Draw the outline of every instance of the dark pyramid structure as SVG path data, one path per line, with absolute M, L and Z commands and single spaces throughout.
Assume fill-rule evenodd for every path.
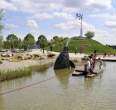
M 54 69 L 61 69 L 68 68 L 72 67 L 75 68 L 75 66 L 73 62 L 69 60 L 69 58 L 68 47 L 64 47 L 63 51 L 61 52 L 59 56 L 58 56 L 54 65 Z

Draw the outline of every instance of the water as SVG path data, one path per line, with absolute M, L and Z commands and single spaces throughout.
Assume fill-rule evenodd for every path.
M 23 87 L 27 87 L 10 93 L 9 93 L 2 95 L 0 95 L 0 110 L 116 110 L 116 63 L 112 63 L 108 62 L 107 64 L 106 62 L 106 67 L 103 73 L 94 78 L 89 78 L 89 79 L 82 77 L 72 77 L 71 73 L 73 72 L 68 70 L 54 71 L 52 66 L 48 69 L 42 72 L 36 72 L 31 76 L 14 80 L 4 82 L 0 84 L 0 93 L 3 92 L 22 87 Z M 39 82 L 37 84 L 29 87 L 25 86 L 27 85 L 37 83 L 35 82 Z

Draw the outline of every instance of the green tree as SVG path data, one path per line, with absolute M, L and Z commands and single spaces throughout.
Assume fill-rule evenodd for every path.
M 18 41 L 18 45 L 16 46 L 20 49 L 24 48 L 23 47 L 23 42 L 19 37 Z
M 3 36 L 0 35 L 0 49 L 2 49 L 3 45 Z
M 94 37 L 95 33 L 93 32 L 89 31 L 85 34 L 86 38 L 91 39 Z
M 35 39 L 33 35 L 29 33 L 30 34 L 28 34 L 24 37 L 23 46 L 24 44 L 24 49 L 28 50 L 26 49 L 31 46 L 35 43 Z
M 54 36 L 53 39 L 55 41 L 56 41 L 60 38 L 58 36 Z
M 2 20 L 3 16 L 3 12 L 2 14 L 3 10 L 0 10 L 0 50 L 2 48 L 3 44 L 3 36 L 1 34 L 3 27 Z
M 1 21 L 2 21 L 3 15 L 3 10 L 0 10 L 0 35 L 3 28 L 3 25 Z
M 51 46 L 52 44 L 52 49 L 57 51 L 61 51 L 64 47 L 64 45 L 65 47 L 68 40 L 68 38 L 66 36 L 65 38 L 57 36 L 55 36 L 50 40 Z
M 6 40 L 6 41 L 3 42 L 4 45 L 2 46 L 6 49 L 7 49 L 11 48 L 10 42 Z
M 43 50 L 44 53 L 45 46 L 46 48 L 48 45 L 48 41 L 46 37 L 47 36 L 41 35 L 38 37 L 37 45 L 38 43 Z
M 18 47 L 18 37 L 14 34 L 9 34 L 6 39 L 7 40 L 6 43 L 9 44 L 9 47 L 7 47 L 13 49 Z

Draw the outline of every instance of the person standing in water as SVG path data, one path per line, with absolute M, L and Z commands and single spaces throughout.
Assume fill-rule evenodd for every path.
M 85 75 L 90 74 L 91 68 L 91 64 L 89 56 L 86 60 L 86 62 L 84 68 L 85 74 L 84 72 Z
M 102 58 L 98 58 L 98 62 L 101 63 L 99 65 L 99 69 L 101 69 L 103 64 L 102 60 L 100 59 Z
M 90 65 L 90 73 L 93 73 L 94 66 L 93 55 L 93 53 L 90 57 L 89 55 Z

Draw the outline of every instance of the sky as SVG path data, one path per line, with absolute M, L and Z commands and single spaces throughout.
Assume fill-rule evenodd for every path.
M 83 32 L 86 33 L 87 31 L 91 31 L 95 32 L 95 36 L 94 39 L 98 41 L 104 43 L 102 44 L 116 45 L 116 1 L 114 0 L 0 0 L 0 9 L 3 9 L 4 16 L 2 21 L 4 25 L 3 34 L 4 38 L 5 37 L 9 36 L 7 35 L 12 33 L 16 34 L 19 37 L 23 39 L 28 33 L 32 33 L 35 36 L 36 40 L 38 36 L 42 34 L 46 36 L 49 39 L 56 35 L 63 37 L 68 37 L 79 36 L 80 30 L 80 20 L 75 17 L 76 13 L 83 13 Z

